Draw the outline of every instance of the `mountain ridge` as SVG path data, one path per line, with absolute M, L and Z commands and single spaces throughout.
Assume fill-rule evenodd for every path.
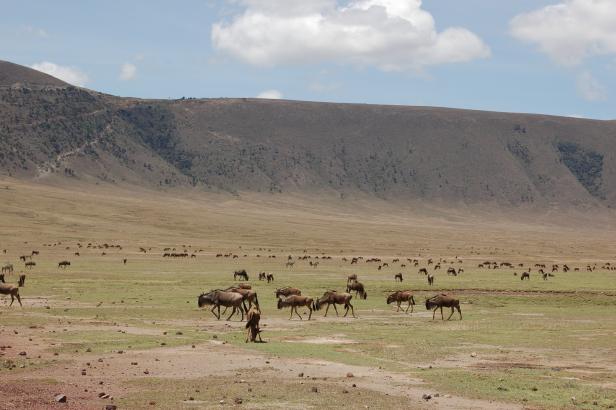
M 152 100 L 113 96 L 71 86 L 28 68 L 0 62 L 0 85 L 13 82 L 0 89 L 0 174 L 26 179 L 46 180 L 52 178 L 90 182 L 125 183 L 156 187 L 187 187 L 226 192 L 334 192 L 343 197 L 357 192 L 385 199 L 478 203 L 494 203 L 504 206 L 616 206 L 616 122 L 532 114 L 490 112 L 450 108 L 328 103 L 243 98 Z

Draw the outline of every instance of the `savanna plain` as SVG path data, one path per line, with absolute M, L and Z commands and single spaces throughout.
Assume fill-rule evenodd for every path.
M 40 408 L 99 409 L 112 404 L 120 408 L 350 408 L 603 409 L 616 407 L 616 235 L 610 226 L 478 212 L 414 207 L 363 199 L 329 200 L 291 194 L 267 196 L 162 192 L 107 185 L 63 186 L 5 179 L 0 182 L 0 262 L 13 264 L 16 272 L 4 275 L 7 283 L 16 283 L 19 274 L 26 274 L 25 286 L 20 289 L 23 307 L 3 295 L 0 302 L 0 408 Z M 216 319 L 207 308 L 199 309 L 197 299 L 202 292 L 235 284 L 233 271 L 246 269 L 251 287 L 258 292 L 263 343 L 245 343 L 246 330 L 239 317 Z M 290 285 L 315 298 L 332 288 L 342 293 L 352 273 L 366 286 L 367 300 L 352 296 L 356 318 L 316 310 L 309 321 L 307 308 L 289 321 L 289 309 L 278 310 L 274 290 Z M 447 321 L 425 309 L 425 299 L 440 293 L 456 296 L 461 301 L 462 321 L 456 313 Z M 407 314 L 386 303 L 388 293 L 403 289 L 413 290 L 417 304 Z M 536 264 L 559 268 L 544 281 Z M 162 257 L 166 248 L 196 256 L 183 258 Z M 27 269 L 19 257 L 35 251 L 34 267 Z M 260 271 L 274 274 L 274 282 L 258 281 Z M 421 267 L 434 276 L 436 282 L 430 287 Z M 451 267 L 464 272 L 456 276 L 445 273 Z M 521 273 L 530 270 L 530 280 L 520 280 Z M 66 403 L 55 402 L 56 395 L 66 395 Z M 63 259 L 72 263 L 64 269 L 57 266 Z M 393 281 L 396 273 L 403 273 L 403 282 Z M 364 257 L 352 265 L 352 257 Z

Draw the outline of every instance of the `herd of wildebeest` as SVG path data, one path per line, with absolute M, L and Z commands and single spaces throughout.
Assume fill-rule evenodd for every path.
M 235 314 L 239 314 L 242 322 L 246 316 L 247 341 L 261 341 L 259 322 L 262 314 L 257 293 L 248 282 L 250 277 L 246 269 L 233 272 L 233 279 L 237 284 L 224 289 L 214 289 L 198 295 L 198 308 L 211 307 L 210 311 L 219 321 L 221 317 L 221 307 L 232 310 L 226 320 L 230 320 Z M 347 276 L 345 291 L 326 290 L 321 297 L 313 298 L 302 294 L 302 290 L 291 286 L 276 289 L 273 293 L 277 301 L 277 309 L 290 308 L 290 321 L 295 315 L 303 320 L 298 308 L 308 309 L 308 321 L 312 318 L 313 311 L 319 311 L 325 306 L 325 318 L 331 306 L 339 316 L 337 305 L 341 305 L 345 309 L 344 318 L 350 311 L 352 316 L 356 317 L 352 302 L 353 296 L 365 300 L 368 296 L 365 285 L 359 281 L 356 273 Z M 454 267 L 463 261 L 456 256 L 454 259 L 406 259 L 394 258 L 388 263 L 379 258 L 364 258 L 360 256 L 351 258 L 341 257 L 341 262 L 355 265 L 361 262 L 376 265 L 376 269 L 380 271 L 396 264 L 402 269 L 412 266 L 418 269 L 418 274 L 425 276 L 429 285 L 434 285 L 436 271 L 440 270 L 442 265 L 447 265 L 446 275 L 457 276 L 464 274 L 464 269 Z M 549 267 L 545 264 L 535 264 L 532 268 L 520 263 L 516 265 L 506 262 L 486 261 L 477 265 L 479 269 L 519 268 L 525 270 L 519 276 L 522 281 L 529 280 L 533 268 L 543 280 L 547 280 L 559 271 L 568 272 L 571 268 L 566 264 L 553 264 Z M 22 272 L 18 277 L 17 285 L 6 283 L 7 277 L 14 273 L 15 269 L 13 263 L 7 262 L 2 266 L 0 276 L 0 295 L 6 295 L 11 297 L 10 307 L 16 299 L 21 306 L 20 288 L 24 287 L 26 276 Z M 443 308 L 450 308 L 451 312 L 447 320 L 451 319 L 457 309 L 461 321 L 462 317 L 459 299 L 445 293 L 439 293 L 425 300 L 425 309 L 433 311 L 433 320 L 438 309 L 444 321 Z M 413 291 L 409 289 L 390 291 L 386 298 L 386 304 L 396 303 L 398 313 L 403 304 L 407 304 L 404 313 L 414 312 L 415 300 Z M 332 260 L 331 255 L 310 256 L 305 253 L 301 256 L 288 255 L 284 264 L 286 269 L 293 269 L 296 262 L 307 262 L 310 267 L 316 268 L 320 261 Z M 198 253 L 202 253 L 203 249 L 189 251 L 190 246 L 184 246 L 178 251 L 174 248 L 164 248 L 162 258 L 196 258 Z M 37 249 L 19 257 L 19 261 L 24 264 L 24 269 L 32 269 L 37 265 L 33 258 L 41 254 Z M 109 249 L 122 250 L 122 246 L 105 244 L 98 245 L 77 243 L 77 248 L 102 249 L 101 256 L 106 256 Z M 259 281 L 274 282 L 274 274 L 261 271 L 258 275 Z M 233 253 L 216 253 L 215 258 L 239 259 L 240 255 Z M 58 261 L 58 269 L 67 269 L 72 265 L 69 260 Z M 393 275 L 395 282 L 400 283 L 404 282 L 404 275 L 400 272 Z M 616 270 L 616 266 L 608 262 L 600 267 L 605 270 Z M 256 258 L 276 259 L 276 255 L 267 255 L 255 254 Z M 591 272 L 599 268 L 597 264 L 588 264 L 585 270 Z M 50 247 L 64 246 L 65 251 L 72 248 L 58 243 L 42 245 Z M 140 247 L 138 252 L 146 254 L 153 250 Z M 128 258 L 122 258 L 121 262 L 127 265 Z M 79 249 L 72 255 L 80 257 Z M 579 271 L 580 267 L 575 267 L 573 271 Z M 3 254 L 7 255 L 7 250 L 3 249 Z M 512 273 L 517 278 L 518 272 Z M 423 262 L 425 266 L 418 266 Z

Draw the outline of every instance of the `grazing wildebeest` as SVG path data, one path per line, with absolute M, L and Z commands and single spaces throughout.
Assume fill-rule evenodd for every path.
M 281 309 L 285 307 L 291 307 L 291 314 L 289 320 L 291 320 L 294 311 L 300 319 L 300 320 L 304 320 L 301 316 L 297 311 L 297 306 L 303 306 L 309 308 L 309 316 L 308 320 L 310 320 L 312 314 L 314 302 L 312 298 L 305 296 L 292 295 L 283 299 L 279 297 L 277 304 L 277 308 Z
M 428 274 L 427 277 L 429 285 L 432 286 L 434 282 L 434 276 L 430 274 Z
M 244 298 L 241 294 L 234 292 L 230 292 L 219 290 L 215 290 L 201 294 L 198 298 L 198 306 L 201 307 L 208 305 L 212 305 L 211 313 L 220 321 L 220 306 L 229 307 L 233 308 L 232 312 L 226 320 L 229 321 L 232 316 L 239 310 L 241 314 L 241 319 L 243 322 L 244 315 L 243 302 Z M 217 309 L 217 314 L 214 310 Z
M 0 284 L 0 294 L 5 295 L 10 295 L 11 297 L 11 302 L 8 307 L 12 306 L 14 299 L 17 299 L 21 307 L 22 305 L 19 293 L 19 287 L 16 286 L 11 284 L 6 284 L 2 283 L 4 284 Z
M 39 251 L 35 250 L 34 249 L 31 253 L 31 256 L 38 255 L 39 255 Z
M 347 284 L 352 282 L 356 282 L 357 280 L 357 274 L 350 274 L 352 275 L 348 275 L 347 280 Z
M 455 268 L 451 267 L 449 267 L 447 271 L 447 274 L 450 275 L 457 276 L 457 272 L 456 272 Z
M 234 272 L 234 280 L 236 280 L 239 276 L 239 278 L 247 281 L 249 278 L 248 274 L 245 269 L 242 269 L 242 270 Z
M 267 274 L 267 283 L 273 282 L 274 280 L 274 275 L 270 273 L 271 274 Z
M 402 302 L 406 301 L 408 304 L 407 308 L 404 313 L 407 313 L 410 307 L 413 313 L 415 302 L 412 291 L 407 290 L 403 291 L 397 291 L 391 294 L 387 298 L 387 303 L 388 305 L 393 302 L 397 302 L 397 312 L 399 312 Z
M 367 299 L 367 292 L 366 292 L 363 284 L 359 282 L 352 282 L 347 284 L 347 287 L 346 292 L 356 291 L 356 296 L 360 295 L 358 296 L 363 299 Z
M 394 278 L 397 283 L 397 281 L 402 282 L 403 280 L 403 278 L 402 273 L 399 273 L 395 275 Z
M 256 342 L 257 337 L 259 338 L 259 342 L 263 342 L 260 335 L 261 331 L 259 325 L 261 313 L 259 309 L 255 306 L 250 309 L 247 313 L 247 322 L 245 326 L 247 330 L 247 334 L 246 343 L 250 340 L 252 342 Z
M 66 268 L 66 267 L 71 265 L 70 261 L 65 260 L 58 263 L 58 268 Z
M 530 273 L 528 272 L 523 272 L 521 275 L 521 280 L 523 281 L 525 279 L 529 280 L 530 278 Z
M 436 310 L 440 308 L 442 319 L 444 321 L 443 311 L 443 307 L 451 307 L 451 313 L 447 320 L 450 320 L 456 308 L 459 313 L 461 321 L 462 317 L 459 300 L 449 296 L 445 294 L 440 294 L 426 300 L 425 305 L 427 310 L 433 309 L 433 321 L 435 314 Z
M 13 273 L 14 269 L 13 265 L 11 264 L 4 264 L 6 265 L 2 266 L 1 271 L 2 273 L 6 273 L 10 274 Z
M 420 268 L 418 272 L 418 274 L 422 274 L 423 273 L 425 275 L 429 274 L 428 273 L 426 268 Z
M 25 267 L 28 269 L 32 269 L 36 264 L 34 261 L 30 261 L 25 263 Z
M 266 273 L 264 272 L 260 272 L 258 278 L 261 281 L 266 279 Z
M 26 276 L 23 274 L 19 276 L 18 285 L 18 287 L 23 287 L 25 286 L 25 282 Z
M 31 255 L 23 255 L 19 257 L 20 260 L 24 262 L 28 259 L 31 259 Z
M 330 305 L 333 305 L 338 317 L 338 312 L 336 306 L 336 304 L 344 305 L 346 311 L 344 317 L 348 315 L 349 308 L 351 310 L 353 317 L 357 317 L 354 314 L 354 309 L 351 303 L 352 295 L 349 293 L 339 293 L 330 290 L 325 292 L 324 295 L 315 302 L 315 310 L 320 310 L 323 304 L 327 304 L 325 315 L 326 318 Z
M 291 295 L 294 295 L 301 296 L 301 290 L 297 288 L 289 287 L 284 287 L 286 288 L 281 288 L 277 289 L 274 293 L 276 298 L 280 298 L 280 296 L 284 296 L 287 297 Z

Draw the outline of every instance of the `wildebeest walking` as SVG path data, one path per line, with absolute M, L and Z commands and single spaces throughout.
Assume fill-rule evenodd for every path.
M 440 308 L 442 319 L 444 321 L 443 311 L 443 307 L 451 307 L 451 313 L 447 320 L 450 320 L 456 308 L 459 313 L 461 321 L 462 317 L 459 300 L 449 296 L 445 294 L 440 294 L 426 300 L 425 305 L 427 310 L 433 310 L 433 319 L 434 321 L 435 312 Z
M 11 307 L 15 299 L 17 299 L 19 304 L 23 307 L 20 296 L 19 292 L 19 288 L 24 286 L 25 279 L 25 275 L 20 275 L 19 284 L 16 286 L 12 284 L 8 284 L 4 283 L 4 276 L 3 273 L 0 277 L 2 279 L 0 285 L 0 295 L 9 295 L 11 298 L 11 302 L 8 307 Z
M 304 320 L 301 316 L 297 311 L 297 307 L 303 306 L 309 308 L 309 316 L 308 320 L 310 320 L 312 315 L 314 302 L 312 298 L 305 296 L 292 295 L 283 299 L 279 298 L 277 303 L 277 307 L 279 310 L 285 307 L 291 307 L 291 314 L 289 319 L 291 321 L 294 311 L 300 319 L 300 320 Z
M 425 275 L 429 274 L 428 273 L 426 268 L 420 268 L 418 272 L 418 274 L 422 274 L 423 273 Z
M 241 279 L 248 281 L 249 280 L 249 276 L 245 269 L 242 269 L 242 270 L 234 272 L 234 280 L 237 280 L 238 276 Z
M 357 297 L 358 294 L 360 298 L 365 300 L 366 298 L 367 300 L 367 292 L 366 292 L 363 284 L 359 282 L 352 282 L 347 284 L 347 287 L 346 291 L 348 292 L 355 291 Z
M 271 274 L 267 274 L 267 283 L 273 282 L 274 280 L 274 275 L 270 273 Z
M 397 291 L 391 294 L 387 298 L 387 303 L 388 305 L 394 302 L 398 303 L 397 304 L 397 312 L 400 312 L 401 302 L 408 302 L 408 306 L 404 313 L 408 313 L 409 308 L 411 308 L 411 314 L 414 310 L 415 301 L 412 292 L 408 290 L 404 291 Z
M 528 272 L 523 272 L 521 275 L 521 280 L 523 281 L 525 279 L 530 280 L 530 273 Z
M 58 268 L 61 268 L 65 269 L 66 267 L 71 265 L 70 261 L 65 260 L 58 263 Z
M 266 275 L 267 276 L 265 272 L 260 272 L 258 276 L 258 280 L 261 281 L 266 279 Z
M 395 275 L 394 278 L 397 283 L 397 281 L 402 282 L 403 280 L 403 278 L 402 273 L 399 273 Z
M 428 283 L 431 287 L 434 283 L 434 276 L 432 274 L 428 274 L 427 277 Z
M 214 290 L 207 293 L 201 294 L 198 298 L 198 306 L 201 307 L 208 305 L 214 306 L 211 311 L 218 320 L 220 320 L 220 306 L 229 307 L 234 308 L 227 319 L 228 322 L 238 309 L 241 314 L 241 319 L 243 322 L 244 316 L 244 310 L 242 305 L 244 299 L 242 295 L 238 293 L 219 290 Z M 215 311 L 217 308 L 217 314 Z
M 330 305 L 333 305 L 337 316 L 339 315 L 336 306 L 336 304 L 344 305 L 346 311 L 344 317 L 348 316 L 349 308 L 351 311 L 354 318 L 355 316 L 353 307 L 350 302 L 353 296 L 349 293 L 339 293 L 330 290 L 325 292 L 324 295 L 315 302 L 315 309 L 320 310 L 323 304 L 327 304 L 325 315 L 326 318 Z
M 28 269 L 32 269 L 37 264 L 33 261 L 29 261 L 25 263 L 25 267 Z

